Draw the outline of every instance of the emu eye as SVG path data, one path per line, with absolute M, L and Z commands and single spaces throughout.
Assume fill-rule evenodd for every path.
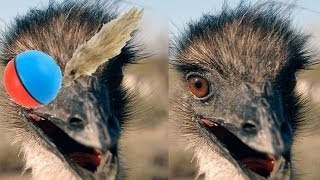
M 209 94 L 209 84 L 207 80 L 201 77 L 197 76 L 191 76 L 187 79 L 188 83 L 189 89 L 196 97 L 200 98 L 204 97 Z

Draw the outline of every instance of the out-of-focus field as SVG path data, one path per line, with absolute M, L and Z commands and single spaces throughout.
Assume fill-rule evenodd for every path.
M 142 180 L 146 179 L 162 180 L 168 178 L 168 130 L 167 132 L 168 118 L 167 108 L 168 100 L 168 82 L 167 84 L 168 76 L 167 70 L 168 65 L 167 54 L 155 57 L 152 61 L 144 61 L 139 65 L 135 65 L 128 68 L 129 71 L 134 72 L 139 77 L 133 76 L 128 76 L 131 85 L 135 78 L 137 82 L 132 84 L 139 84 L 135 86 L 136 92 L 143 97 L 143 108 L 145 111 L 141 115 L 143 117 L 132 124 L 129 124 L 121 139 L 120 145 L 122 150 L 121 153 L 124 164 L 124 168 L 127 168 L 127 179 L 137 179 Z
M 320 146 L 320 123 L 319 119 L 320 115 L 320 65 L 316 65 L 312 69 L 301 74 L 298 83 L 298 91 L 302 93 L 304 97 L 310 101 L 310 110 L 307 112 L 306 117 L 311 120 L 305 124 L 307 124 L 305 128 L 301 133 L 300 136 L 298 135 L 295 143 L 294 144 L 294 149 L 293 153 L 296 164 L 297 172 L 299 179 L 308 179 L 313 180 L 320 179 L 320 152 L 319 154 Z

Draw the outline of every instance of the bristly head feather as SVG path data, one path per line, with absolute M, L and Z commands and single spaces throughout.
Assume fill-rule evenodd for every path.
M 194 70 L 206 72 L 211 72 L 232 84 L 236 84 L 240 82 L 258 83 L 271 80 L 279 84 L 290 81 L 290 74 L 298 73 L 302 70 L 310 68 L 309 67 L 320 62 L 315 56 L 308 46 L 309 36 L 303 33 L 292 25 L 290 18 L 291 18 L 292 7 L 281 4 L 272 1 L 267 3 L 260 3 L 253 5 L 243 3 L 234 9 L 225 6 L 221 14 L 217 15 L 206 14 L 197 22 L 191 22 L 184 32 L 171 43 L 171 68 L 177 70 L 184 79 L 185 75 Z M 285 100 L 290 107 L 290 116 L 292 116 L 294 129 L 301 125 L 295 124 L 299 121 L 301 114 L 301 100 L 297 94 L 293 92 L 283 92 Z M 181 95 L 174 95 L 172 101 L 176 101 L 181 98 Z

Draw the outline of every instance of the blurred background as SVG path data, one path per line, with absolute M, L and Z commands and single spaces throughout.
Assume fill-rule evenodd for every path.
M 168 75 L 167 71 L 168 53 L 168 34 L 170 39 L 179 34 L 178 32 L 184 29 L 186 23 L 192 20 L 197 20 L 204 13 L 219 13 L 224 2 L 223 0 L 203 0 L 199 1 L 189 0 L 121 0 L 123 3 L 122 9 L 127 9 L 133 6 L 146 9 L 143 21 L 141 24 L 141 31 L 138 39 L 148 45 L 148 51 L 152 52 L 153 56 L 144 60 L 139 64 L 127 67 L 125 72 L 126 76 L 125 83 L 127 87 L 137 91 L 139 95 L 145 99 L 144 104 L 149 107 L 153 107 L 153 111 L 147 112 L 147 117 L 152 117 L 149 119 L 143 119 L 139 122 L 144 122 L 128 128 L 123 135 L 120 143 L 123 156 L 123 161 L 127 170 L 128 175 L 128 179 L 155 179 L 193 179 L 195 171 L 191 153 L 184 149 L 186 148 L 177 137 L 171 136 L 168 142 L 167 100 L 168 86 Z M 320 179 L 320 131 L 316 128 L 308 128 L 299 138 L 295 143 L 294 148 L 294 153 L 299 161 L 297 165 L 298 173 L 301 174 L 301 179 Z M 311 35 L 312 42 L 310 45 L 316 50 L 320 50 L 320 1 L 305 0 L 287 1 L 279 1 L 279 2 L 296 4 L 293 19 L 295 25 Z M 0 179 L 31 179 L 28 175 L 21 175 L 22 163 L 22 154 L 19 154 L 19 144 L 11 144 L 12 137 L 5 133 L 5 129 L 0 131 Z M 6 26 L 12 22 L 14 17 L 18 15 L 23 15 L 31 8 L 36 7 L 42 9 L 47 5 L 50 0 L 30 0 L 26 1 L 16 0 L 10 0 L 0 5 L 0 31 L 4 30 Z M 314 69 L 299 75 L 298 90 L 315 104 L 315 110 L 320 102 L 320 74 L 319 67 L 314 67 Z M 233 7 L 240 2 L 240 0 L 225 1 Z M 310 116 L 318 115 L 318 111 L 311 111 Z M 315 122 L 313 127 L 320 123 Z M 140 86 L 132 86 L 137 83 Z

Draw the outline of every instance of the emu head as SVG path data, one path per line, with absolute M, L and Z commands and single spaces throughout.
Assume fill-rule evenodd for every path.
M 205 15 L 197 22 L 190 23 L 186 30 L 176 40 L 171 50 L 171 68 L 177 72 L 179 76 L 178 80 L 173 84 L 171 97 L 170 118 L 171 123 L 177 126 L 181 134 L 189 140 L 189 146 L 193 147 L 199 164 L 199 176 L 208 179 L 222 178 L 237 179 L 262 179 L 267 178 L 282 179 L 291 178 L 291 148 L 294 136 L 299 124 L 299 113 L 300 101 L 294 90 L 296 82 L 295 74 L 310 63 L 310 58 L 306 49 L 307 36 L 301 34 L 292 27 L 284 12 L 278 7 L 272 4 L 249 6 L 241 5 L 233 10 L 226 7 L 220 15 Z
M 80 77 L 67 87 L 63 87 L 55 100 L 46 106 L 35 109 L 26 109 L 11 102 L 3 90 L 1 96 L 2 124 L 17 133 L 18 140 L 22 142 L 22 150 L 25 154 L 26 164 L 26 169 L 31 169 L 33 177 L 40 179 L 47 178 L 82 179 L 116 179 L 119 175 L 118 148 L 117 146 L 121 128 L 124 118 L 129 116 L 128 113 L 133 114 L 127 106 L 131 98 L 121 86 L 123 76 L 122 68 L 125 64 L 130 63 L 139 58 L 132 42 L 122 49 L 121 53 L 106 64 L 101 65 L 92 76 Z M 116 17 L 117 4 L 100 1 L 93 3 L 67 1 L 61 4 L 52 3 L 44 10 L 32 10 L 25 16 L 16 18 L 15 22 L 3 35 L 1 42 L 1 63 L 3 67 L 19 53 L 26 50 L 34 49 L 42 51 L 52 56 L 63 71 L 68 61 L 79 46 L 94 36 L 101 28 L 103 24 L 107 23 Z

